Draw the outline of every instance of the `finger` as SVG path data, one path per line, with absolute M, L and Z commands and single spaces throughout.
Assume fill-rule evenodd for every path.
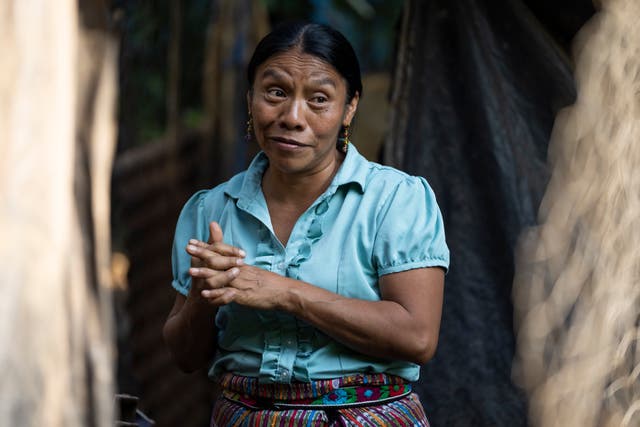
M 240 266 L 244 264 L 244 258 L 232 256 L 223 256 L 216 252 L 207 249 L 192 245 L 187 245 L 186 251 L 193 257 L 195 257 L 205 263 L 205 266 L 217 270 L 226 270 L 235 266 Z M 203 266 L 192 261 L 192 265 L 195 267 Z
M 221 228 L 217 222 L 213 221 L 209 223 L 209 227 L 210 235 L 208 243 L 212 244 L 215 243 L 222 243 L 223 241 L 223 233 Z
M 208 243 L 195 239 L 190 239 L 189 242 L 189 244 L 205 249 L 209 249 L 211 245 Z
M 205 290 L 201 291 L 201 296 L 206 299 L 208 303 L 216 306 L 225 305 L 233 302 L 237 292 L 235 289 L 229 288 L 221 288 L 219 289 L 215 289 Z
M 205 249 L 213 251 L 226 256 L 236 256 L 243 257 L 247 254 L 241 249 L 221 242 L 212 244 L 203 242 L 196 239 L 190 239 L 189 244 Z
M 193 272 L 192 277 L 200 277 L 204 279 L 207 286 L 211 289 L 217 289 L 222 288 L 228 285 L 239 273 L 239 268 L 233 268 L 222 272 L 214 271 L 207 269 L 200 268 Z M 191 268 L 190 273 L 191 275 Z
M 189 273 L 192 278 L 200 278 L 205 280 L 211 287 L 216 288 L 221 286 L 229 286 L 233 279 L 237 277 L 239 273 L 239 269 L 234 267 L 226 271 L 222 271 L 211 269 L 204 267 L 193 267 L 189 269 Z
M 189 270 L 190 277 L 207 279 L 214 276 L 221 273 L 220 272 L 220 271 L 215 270 L 204 267 L 192 267 Z
M 203 259 L 216 256 L 223 257 L 241 257 L 239 254 L 239 249 L 226 245 L 223 247 L 218 247 L 214 245 L 203 244 L 202 242 L 196 243 L 192 239 L 185 249 L 191 255 Z M 190 243 L 193 241 L 195 243 Z
M 192 256 L 191 255 L 191 260 L 190 265 L 193 267 L 201 267 L 203 264 L 202 260 L 199 259 L 199 258 Z
M 218 223 L 212 220 L 209 225 L 210 236 L 208 242 L 210 244 L 214 245 L 226 254 L 231 255 L 235 255 L 244 257 L 246 254 L 242 249 L 236 248 L 232 246 L 224 244 L 224 238 L 223 234 L 222 229 Z

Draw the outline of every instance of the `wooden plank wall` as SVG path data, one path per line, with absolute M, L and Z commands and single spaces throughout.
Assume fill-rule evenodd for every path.
M 116 320 L 119 332 L 119 364 L 120 392 L 136 395 L 140 398 L 138 407 L 155 420 L 158 426 L 199 426 L 208 425 L 211 403 L 211 385 L 203 372 L 187 375 L 180 372 L 173 363 L 162 339 L 162 326 L 175 298 L 175 292 L 171 286 L 171 248 L 175 224 L 182 205 L 197 188 L 200 146 L 204 138 L 202 132 L 193 131 L 182 136 L 178 149 L 174 181 L 167 172 L 167 145 L 161 141 L 128 151 L 117 156 L 114 166 L 112 194 L 114 225 L 114 246 L 125 253 L 129 259 L 128 288 L 121 299 L 123 305 Z

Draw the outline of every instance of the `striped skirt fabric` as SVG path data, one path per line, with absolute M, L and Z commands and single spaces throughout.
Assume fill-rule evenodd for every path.
M 228 375 L 221 380 L 222 394 L 215 402 L 211 420 L 211 427 L 232 427 L 251 426 L 324 427 L 353 426 L 369 427 L 382 426 L 409 426 L 430 427 L 417 393 L 399 394 L 397 400 L 389 400 L 369 402 L 321 405 L 305 405 L 295 406 L 297 402 L 307 402 L 323 396 L 344 396 L 343 390 L 359 386 L 366 391 L 374 390 L 380 386 L 396 385 L 402 380 L 397 377 L 381 374 L 374 375 L 360 375 L 333 380 L 322 380 L 309 383 L 259 385 L 255 379 Z M 272 398 L 279 396 L 276 404 L 264 404 L 264 398 Z M 262 403 L 257 407 L 248 403 L 256 400 Z M 277 403 L 281 403 L 288 407 L 282 408 Z M 237 398 L 240 394 L 247 399 Z

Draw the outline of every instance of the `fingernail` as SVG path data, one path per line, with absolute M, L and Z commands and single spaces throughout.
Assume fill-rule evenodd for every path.
M 234 277 L 238 275 L 239 273 L 239 269 L 234 267 L 235 268 L 231 268 L 229 271 L 230 276 Z
M 239 255 L 242 257 L 245 257 L 246 256 L 246 252 L 244 250 L 240 249 L 239 251 Z
M 187 249 L 193 251 L 195 251 L 197 249 L 196 246 L 194 246 L 190 244 L 190 245 L 187 246 Z
M 238 265 L 242 265 L 244 264 L 244 260 L 242 258 L 238 258 L 237 260 L 236 258 L 236 264 Z
M 209 291 L 207 290 L 203 290 L 202 292 L 201 290 L 201 295 L 206 298 L 210 296 L 209 293 Z
M 189 242 L 191 244 L 197 244 L 198 242 L 198 240 L 194 239 L 190 239 Z

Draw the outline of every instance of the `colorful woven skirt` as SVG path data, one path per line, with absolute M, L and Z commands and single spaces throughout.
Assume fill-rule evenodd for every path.
M 245 377 L 226 374 L 221 379 L 220 384 L 222 391 L 214 406 L 210 427 L 270 426 L 283 426 L 292 427 L 303 426 L 316 427 L 359 426 L 363 427 L 386 426 L 415 426 L 430 427 L 418 396 L 412 390 L 410 385 L 401 378 L 385 374 L 357 375 L 329 380 L 320 380 L 307 383 L 277 384 L 259 384 L 256 378 Z

